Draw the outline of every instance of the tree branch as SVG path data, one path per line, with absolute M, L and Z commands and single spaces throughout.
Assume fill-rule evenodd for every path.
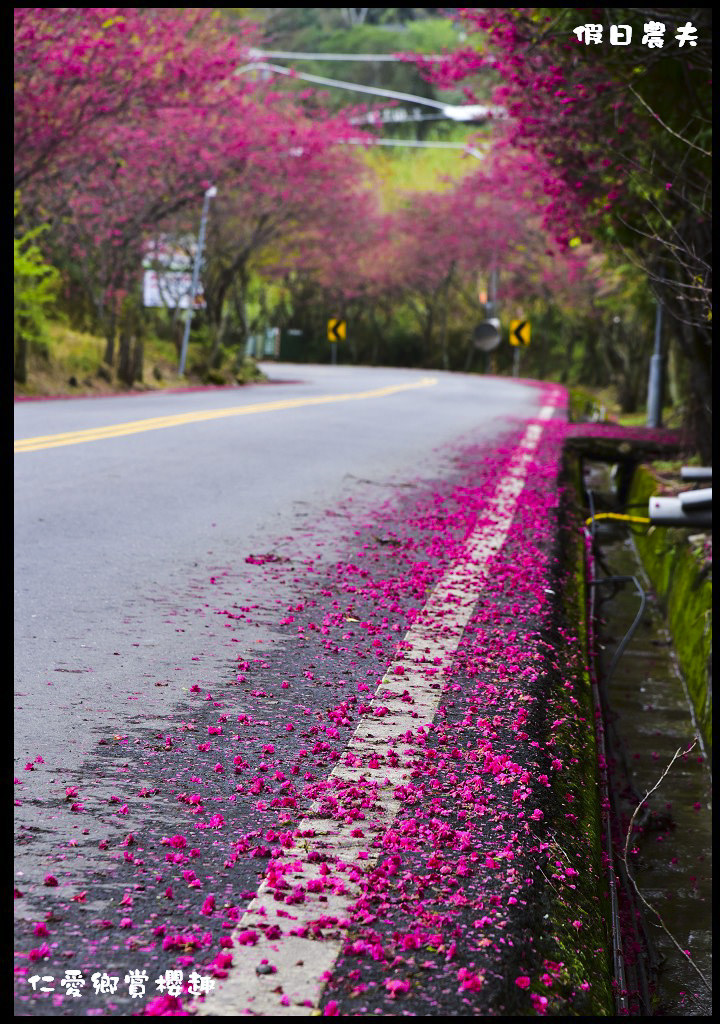
M 643 904 L 647 908 L 656 916 L 662 928 L 676 947 L 686 958 L 698 974 L 709 991 L 712 992 L 712 987 L 690 955 L 683 949 L 666 926 L 660 914 L 645 898 L 640 891 L 631 872 L 628 860 L 629 845 L 631 840 L 633 824 L 640 809 L 650 796 L 660 785 L 669 772 L 673 764 L 683 752 L 682 748 L 678 748 L 656 784 L 645 795 L 633 812 L 628 828 L 623 856 L 623 861 L 628 877 L 636 894 Z M 696 739 L 684 753 L 688 753 L 696 746 Z
M 665 124 L 659 116 L 637 92 L 632 85 L 628 85 L 629 90 L 642 104 L 663 128 L 686 145 L 694 149 L 708 157 L 712 156 L 711 152 L 705 150 L 686 139 Z

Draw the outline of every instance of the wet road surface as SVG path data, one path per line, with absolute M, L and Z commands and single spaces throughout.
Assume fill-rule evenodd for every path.
M 272 367 L 272 374 L 307 380 L 230 393 L 149 396 L 18 408 L 19 437 L 38 438 L 172 416 L 183 421 L 105 438 L 73 434 L 73 443 L 17 454 L 16 571 L 16 820 L 17 1014 L 166 1014 L 182 1000 L 215 1015 L 310 1015 L 318 1004 L 326 1015 L 388 1013 L 404 999 L 402 1013 L 476 1015 L 479 996 L 499 1015 L 512 1013 L 518 999 L 541 1009 L 555 998 L 580 1004 L 593 980 L 573 976 L 555 950 L 556 932 L 590 925 L 573 902 L 574 876 L 589 868 L 583 843 L 556 853 L 542 834 L 543 800 L 564 763 L 563 715 L 541 692 L 541 646 L 552 590 L 558 447 L 543 461 L 530 443 L 533 421 L 550 395 L 549 420 L 561 395 L 509 381 L 396 371 Z M 442 584 L 443 606 L 419 654 L 425 690 L 404 686 L 407 637 Z M 526 898 L 543 867 L 567 893 L 567 920 L 539 934 L 546 896 Z M 468 542 L 505 516 L 508 532 L 501 552 Z M 452 575 L 453 567 L 484 562 L 482 580 Z M 258 405 L 256 412 L 225 412 L 237 402 Z M 458 634 L 457 605 L 468 607 Z

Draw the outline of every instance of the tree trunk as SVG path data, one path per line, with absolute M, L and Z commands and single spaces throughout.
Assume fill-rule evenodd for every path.
M 249 332 L 245 302 L 245 298 L 247 283 L 245 275 L 241 273 L 238 276 L 235 287 L 233 290 L 233 299 L 241 330 L 241 345 L 244 349 L 247 343 Z
M 563 364 L 560 375 L 560 383 L 565 384 L 569 381 L 577 335 L 574 329 L 570 328 L 568 333 L 567 356 Z
M 118 365 L 117 371 L 119 380 L 129 388 L 137 381 L 142 381 L 143 346 L 141 324 L 141 319 L 138 309 L 131 299 L 127 299 L 122 312 L 122 325 L 119 338 Z
M 685 426 L 693 443 L 696 447 L 704 464 L 711 465 L 712 461 L 712 364 L 710 339 L 705 336 L 705 332 L 689 324 L 681 324 L 686 352 L 689 352 L 688 397 L 685 409 Z
M 132 355 L 131 351 L 133 339 L 130 330 L 129 325 L 125 324 L 120 333 L 118 353 L 118 359 L 117 374 L 120 381 L 128 387 L 132 385 L 133 381 L 133 374 Z
M 132 362 L 131 369 L 133 382 L 142 383 L 143 377 L 144 345 L 142 337 L 138 336 L 135 340 L 132 355 Z
M 448 333 L 447 329 L 449 294 L 450 285 L 454 272 L 455 266 L 453 261 L 450 267 L 449 271 L 439 293 L 439 298 L 441 305 L 440 316 L 441 314 L 440 341 L 442 365 L 444 370 L 450 370 L 448 348 L 447 350 Z
M 116 331 L 116 314 L 113 303 L 113 306 L 107 315 L 102 318 L 105 324 L 105 333 L 106 345 L 103 360 L 111 368 L 114 364 L 114 354 Z
M 349 335 L 346 339 L 346 345 L 350 355 L 350 360 L 353 365 L 357 365 L 358 359 L 357 334 L 351 328 Z M 349 318 L 346 310 L 342 310 L 341 315 L 341 319 L 347 322 Z M 354 320 L 355 325 L 359 322 L 359 310 L 357 315 Z
M 214 338 L 208 362 L 209 369 L 218 369 L 221 362 L 221 357 L 220 350 L 229 320 L 229 310 L 227 305 L 223 305 L 223 310 L 221 316 L 219 325 L 214 333 Z
M 618 399 L 622 413 L 627 414 L 631 414 L 636 412 L 638 407 L 638 394 L 633 379 L 626 373 L 624 373 L 616 379 L 616 384 Z
M 686 302 L 682 296 L 674 295 L 666 306 L 673 326 L 674 335 L 683 358 L 684 366 L 678 376 L 685 384 L 684 407 L 684 426 L 690 441 L 696 448 L 705 464 L 711 464 L 712 458 L 712 350 L 710 330 L 694 320 L 695 311 L 690 302 Z M 683 371 L 687 366 L 687 378 Z
M 442 365 L 444 370 L 449 370 L 449 358 L 447 348 L 447 287 L 441 297 L 442 306 L 441 311 L 440 340 Z
M 425 320 L 423 335 L 424 346 L 426 351 L 426 357 L 427 365 L 432 365 L 432 341 L 435 316 L 434 304 L 432 305 L 426 305 Z
M 383 342 L 382 333 L 377 321 L 376 311 L 373 304 L 371 304 L 371 322 L 373 330 L 373 335 L 371 351 L 371 365 L 379 365 L 379 357 L 380 347 Z
M 184 317 L 181 316 L 181 310 L 178 305 L 173 311 L 171 323 L 172 325 L 172 336 L 179 362 L 182 350 L 182 340 L 184 333 Z
M 671 337 L 668 344 L 667 355 L 667 373 L 668 395 L 672 406 L 677 409 L 683 405 L 683 400 L 679 361 L 679 356 L 677 342 Z
M 468 341 L 467 352 L 464 367 L 464 372 L 468 373 L 471 369 L 475 352 L 475 345 L 473 335 L 471 334 Z

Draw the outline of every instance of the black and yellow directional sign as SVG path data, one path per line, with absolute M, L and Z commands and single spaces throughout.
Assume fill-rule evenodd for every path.
M 335 318 L 328 321 L 327 335 L 330 342 L 337 342 L 346 338 L 346 321 Z
M 525 319 L 517 319 L 510 322 L 510 344 L 514 346 L 520 346 L 525 347 L 530 344 L 531 330 L 531 326 L 529 321 Z

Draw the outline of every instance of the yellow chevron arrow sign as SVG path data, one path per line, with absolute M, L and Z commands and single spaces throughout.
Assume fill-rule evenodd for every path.
M 328 336 L 328 341 L 335 342 L 346 339 L 346 321 L 335 318 L 328 320 L 328 328 L 327 332 Z
M 531 330 L 531 326 L 529 321 L 525 319 L 517 319 L 510 322 L 510 334 L 509 339 L 511 345 L 526 347 L 530 344 Z

